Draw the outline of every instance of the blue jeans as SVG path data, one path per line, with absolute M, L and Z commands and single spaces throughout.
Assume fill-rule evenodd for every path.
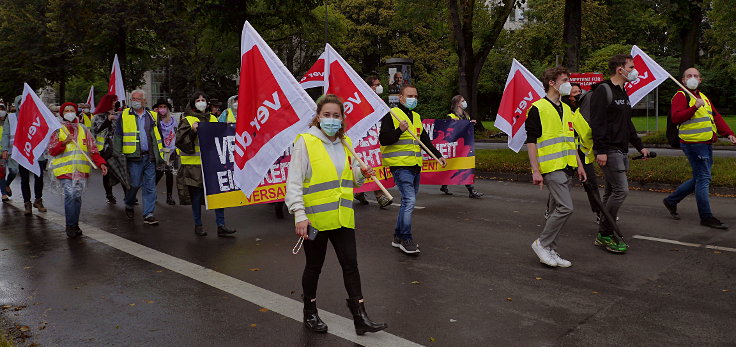
M 702 220 L 713 217 L 710 206 L 709 199 L 709 187 L 711 180 L 711 171 L 713 163 L 712 150 L 712 145 L 704 143 L 696 143 L 690 144 L 682 142 L 681 147 L 691 166 L 692 170 L 692 178 L 688 180 L 681 185 L 671 194 L 665 199 L 669 204 L 676 205 L 691 193 L 695 192 L 696 201 L 700 218 Z
M 204 189 L 200 187 L 187 186 L 189 191 L 192 204 L 192 210 L 194 221 L 196 226 L 202 226 L 201 211 L 201 207 L 204 196 Z M 225 226 L 224 208 L 214 209 L 215 213 L 216 221 L 217 226 Z
M 79 221 L 79 217 L 81 210 L 81 196 L 87 179 L 79 179 L 75 180 L 69 179 L 59 179 L 64 195 L 64 201 L 66 222 L 66 226 L 77 226 Z
M 401 193 L 401 204 L 395 229 L 394 236 L 403 240 L 412 239 L 411 228 L 413 211 L 415 206 L 416 198 L 419 190 L 420 176 L 420 171 L 415 172 L 409 169 L 402 168 L 391 171 L 396 185 Z
M 6 172 L 7 178 L 5 177 L 0 177 L 0 194 L 3 195 L 8 195 L 6 189 L 6 187 L 10 185 L 16 176 L 18 171 L 13 168 L 6 166 Z M 7 166 L 7 161 L 6 164 Z
M 143 190 L 142 194 L 143 206 L 143 217 L 152 216 L 155 208 L 156 196 L 155 163 L 148 159 L 137 161 L 127 161 L 127 167 L 129 172 L 130 188 L 125 197 L 124 202 L 127 208 L 133 208 L 134 203 L 138 191 L 142 186 Z

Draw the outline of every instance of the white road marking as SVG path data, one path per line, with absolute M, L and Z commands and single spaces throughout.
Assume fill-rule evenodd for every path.
M 303 318 L 303 303 L 235 278 L 172 256 L 131 241 L 88 224 L 80 223 L 80 227 L 86 236 L 136 257 L 198 281 L 231 294 L 259 306 L 300 322 Z M 320 316 L 329 326 L 329 333 L 342 338 L 364 346 L 422 346 L 413 342 L 383 331 L 376 333 L 368 333 L 362 337 L 356 334 L 352 320 L 320 309 Z M 64 216 L 50 210 L 44 213 L 35 213 L 35 215 L 61 226 L 66 225 Z M 17 208 L 21 208 L 10 202 Z
M 704 248 L 717 250 L 721 251 L 736 252 L 736 248 L 723 247 L 721 246 L 708 245 L 693 243 L 684 242 L 673 240 L 644 236 L 640 235 L 636 235 L 632 238 L 665 243 L 673 244 L 692 247 Z
M 373 200 L 365 199 L 368 201 L 375 204 L 380 204 L 377 201 Z M 424 209 L 427 207 L 420 206 L 416 206 L 413 208 L 418 209 Z M 391 206 L 401 207 L 399 206 L 402 206 L 398 203 L 392 203 Z

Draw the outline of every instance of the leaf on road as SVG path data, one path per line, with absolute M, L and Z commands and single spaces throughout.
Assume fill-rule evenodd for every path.
M 435 342 L 437 340 L 435 338 L 431 337 L 429 337 L 429 341 L 431 342 Z
M 599 292 L 597 291 L 592 291 L 592 294 L 599 294 Z
M 258 325 L 254 323 L 253 323 L 248 326 L 252 327 L 256 327 Z
M 21 326 L 18 328 L 21 332 L 25 332 L 30 330 L 30 328 L 29 327 L 24 325 L 25 326 Z
M 536 280 L 542 280 L 542 278 L 540 277 L 535 277 Z
M 458 321 L 454 319 L 453 319 L 448 320 L 452 323 L 454 323 Z
M 259 271 L 262 269 L 258 268 L 251 268 L 248 270 L 252 271 L 257 272 L 255 271 Z
M 146 303 L 151 304 L 155 303 L 155 301 L 151 300 L 145 300 Z
M 731 290 L 727 289 L 723 289 L 722 292 L 728 292 Z
M 134 303 L 129 303 L 131 304 L 127 304 L 132 307 L 137 305 Z
M 157 273 L 161 273 L 164 271 L 160 270 L 156 270 Z
M 713 251 L 713 254 L 720 254 L 723 252 L 719 251 L 715 250 L 717 251 Z
M 262 312 L 269 312 L 269 309 L 265 308 L 261 308 L 257 311 Z
M 30 269 L 33 267 L 29 266 L 27 266 L 22 269 L 28 270 L 26 269 Z
M 510 297 L 507 297 L 506 300 L 508 301 L 512 301 L 514 300 Z
M 418 285 L 422 283 L 419 281 L 413 281 L 409 283 L 411 284 Z

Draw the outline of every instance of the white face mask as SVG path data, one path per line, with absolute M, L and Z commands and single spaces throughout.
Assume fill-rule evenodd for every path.
M 134 110 L 138 110 L 142 108 L 142 102 L 140 101 L 133 101 L 131 102 L 131 106 Z
M 380 95 L 381 94 L 383 93 L 383 89 L 382 85 L 378 85 L 375 89 L 375 93 Z
M 699 82 L 697 78 L 693 77 L 690 77 L 686 82 L 687 89 L 688 88 L 692 90 L 696 90 L 698 88 L 699 84 Z
M 90 111 L 90 109 L 88 108 L 84 108 L 83 111 L 85 113 L 89 113 Z
M 64 113 L 63 118 L 68 121 L 70 122 L 74 120 L 76 117 L 76 113 L 72 112 L 66 112 L 68 113 Z
M 467 109 L 467 101 L 465 100 L 463 100 L 460 105 L 461 105 L 461 108 L 464 109 L 462 110 Z
M 205 101 L 197 101 L 195 104 L 195 108 L 201 112 L 204 112 L 206 108 L 207 104 L 207 102 Z
M 5 117 L 7 115 L 7 111 L 3 110 L 0 110 L 0 117 Z
M 570 95 L 572 88 L 572 87 L 571 83 L 567 82 L 561 84 L 558 90 L 561 96 L 565 96 Z
M 234 110 L 236 110 L 237 112 L 238 107 L 238 103 L 236 102 L 232 104 L 233 111 Z
M 638 72 L 635 68 L 633 69 L 625 75 L 623 76 L 630 82 L 631 82 L 635 81 L 638 77 Z M 624 73 L 626 72 L 624 68 Z

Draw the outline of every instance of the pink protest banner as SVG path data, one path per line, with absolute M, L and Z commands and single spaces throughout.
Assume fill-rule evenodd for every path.
M 585 91 L 589 91 L 593 85 L 599 83 L 603 81 L 603 73 L 571 73 L 569 76 L 569 83 L 576 83 L 580 84 L 581 89 Z

